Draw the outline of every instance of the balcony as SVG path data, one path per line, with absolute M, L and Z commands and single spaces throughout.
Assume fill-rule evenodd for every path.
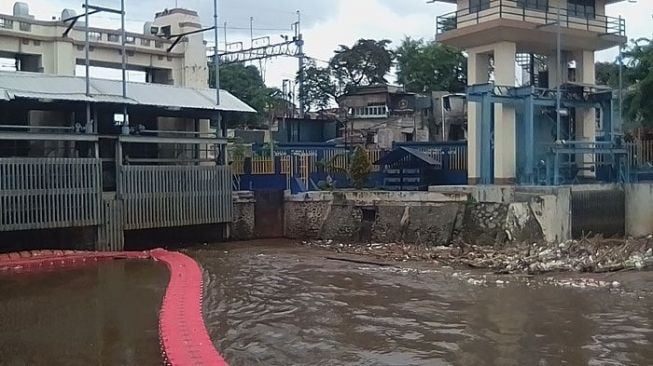
M 484 6 L 472 8 L 465 8 L 437 17 L 437 41 L 461 48 L 476 47 L 502 41 L 511 41 L 517 43 L 518 48 L 525 52 L 547 51 L 555 48 L 555 35 L 559 18 L 564 47 L 570 49 L 599 50 L 615 46 L 626 41 L 625 19 L 596 14 L 585 17 L 573 13 L 566 8 L 524 6 L 513 0 L 493 0 Z M 554 37 L 546 37 L 547 33 Z

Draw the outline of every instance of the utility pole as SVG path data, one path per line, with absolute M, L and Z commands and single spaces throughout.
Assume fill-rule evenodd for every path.
M 224 52 L 227 52 L 228 43 L 227 40 L 227 22 L 224 22 L 224 30 L 223 34 L 224 42 Z M 217 52 L 216 50 L 216 54 L 217 56 Z
M 123 105 L 122 112 L 123 120 L 122 133 L 128 135 L 129 133 L 129 122 L 127 112 L 127 105 L 126 101 L 127 95 L 126 73 L 127 63 L 126 47 L 125 12 L 125 0 L 121 0 L 121 9 L 117 9 L 93 5 L 89 4 L 89 0 L 85 0 L 83 7 L 85 11 L 83 15 L 78 15 L 61 20 L 68 25 L 62 36 L 67 37 L 69 33 L 73 28 L 78 20 L 83 17 L 85 20 L 84 32 L 85 30 L 85 82 L 86 84 L 85 93 L 87 97 L 86 110 L 86 133 L 97 132 L 97 120 L 93 129 L 91 122 L 90 87 L 90 69 L 89 52 L 90 48 L 89 31 L 89 16 L 97 13 L 106 12 L 114 14 L 120 14 L 121 18 L 121 46 L 122 60 L 121 64 L 122 78 L 122 89 Z
M 130 129 L 128 117 L 126 99 L 127 101 L 127 94 L 126 71 L 127 64 L 126 45 L 125 15 L 125 0 L 121 0 L 121 7 L 120 11 L 121 15 L 121 42 L 122 64 L 122 86 L 123 108 L 123 120 L 122 133 L 124 135 L 129 135 Z
M 556 145 L 561 139 L 561 89 L 560 85 L 562 81 L 562 77 L 561 72 L 562 72 L 561 35 L 561 29 L 560 6 L 557 6 L 557 13 L 556 44 L 556 64 L 557 62 L 556 71 L 556 134 L 557 132 L 556 141 Z M 559 155 L 556 151 L 554 165 L 554 185 L 557 185 L 559 181 L 559 168 L 560 166 Z
M 253 28 L 254 17 L 250 17 L 250 47 L 252 48 L 254 47 L 253 42 L 254 41 Z
M 89 51 L 90 44 L 89 39 L 89 27 L 88 0 L 85 0 L 85 66 L 85 91 L 87 99 L 86 104 L 86 127 L 85 129 L 86 133 L 90 133 L 94 132 L 92 127 L 91 120 L 91 114 L 90 91 L 90 79 L 89 72 L 90 68 Z
M 226 128 L 223 129 L 222 120 L 222 116 L 219 108 L 221 103 L 220 94 L 220 83 L 219 60 L 219 54 L 218 50 L 219 40 L 218 15 L 218 0 L 214 0 L 214 25 L 213 29 L 214 33 L 214 46 L 215 44 L 213 63 L 215 80 L 216 96 L 216 129 L 217 137 L 221 138 L 225 136 Z M 218 164 L 221 163 L 227 164 L 228 160 L 226 156 L 227 151 L 225 145 L 219 145 L 220 147 Z M 226 31 L 226 22 L 225 24 L 225 33 Z
M 304 118 L 305 111 L 305 107 L 303 98 L 304 88 L 304 57 L 305 57 L 303 49 L 304 44 L 303 37 L 301 31 L 301 14 L 299 10 L 297 10 L 297 22 L 295 28 L 295 38 L 298 48 L 298 64 L 299 72 L 298 76 L 299 86 L 299 102 L 300 118 Z
M 215 76 L 216 98 L 216 102 L 219 107 L 220 104 L 220 88 L 219 67 L 219 63 L 218 46 L 219 42 L 218 27 L 218 0 L 214 0 L 214 42 L 215 46 L 213 62 L 214 72 Z M 220 123 L 220 118 L 218 118 L 218 123 Z
M 619 53 L 618 57 L 619 61 L 619 96 L 618 94 L 619 100 L 619 117 L 618 115 L 619 128 L 623 130 L 623 71 L 623 51 L 624 45 L 620 43 L 619 48 Z M 619 23 L 621 27 L 623 21 L 620 14 L 619 19 Z M 614 130 L 614 123 L 611 129 Z

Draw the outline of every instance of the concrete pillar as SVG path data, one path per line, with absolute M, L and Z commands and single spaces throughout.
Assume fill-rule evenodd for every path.
M 576 134 L 576 141 L 592 142 L 596 141 L 596 112 L 595 108 L 576 108 L 575 118 L 576 118 L 575 126 Z M 580 50 L 574 53 L 574 59 L 576 63 L 576 81 L 585 84 L 595 84 L 595 66 L 594 51 Z M 583 154 L 577 158 L 582 159 L 586 166 L 594 161 L 594 154 Z M 589 171 L 582 171 L 581 174 L 586 177 L 593 177 L 596 173 Z
M 215 129 L 212 129 L 210 125 L 210 120 L 206 119 L 200 119 L 198 122 L 198 131 L 196 131 L 201 133 L 200 137 L 213 137 L 208 134 L 215 133 Z M 212 154 L 209 150 L 210 144 L 202 144 L 199 148 L 203 151 L 200 155 L 200 159 L 210 159 L 215 158 L 215 154 Z M 206 162 L 201 165 L 215 165 L 214 163 L 210 163 Z
M 516 123 L 515 106 L 500 104 L 495 104 L 494 111 L 494 184 L 514 184 L 516 175 Z M 505 86 L 515 86 L 516 82 L 515 74 L 516 72 L 515 60 L 516 50 L 516 44 L 511 42 L 502 42 L 495 45 L 494 52 L 495 68 L 494 73 L 496 85 Z
M 52 52 L 49 56 L 44 54 L 43 56 L 45 59 L 50 58 L 49 62 L 43 61 L 44 73 L 61 75 L 74 76 L 75 72 L 76 62 L 74 48 L 73 44 L 69 42 L 54 42 L 52 45 Z
M 480 139 L 480 135 L 481 103 L 468 103 L 468 178 L 469 184 L 478 184 L 480 176 L 480 148 L 481 144 Z M 489 81 L 489 53 L 478 53 L 468 50 L 468 85 L 483 84 Z
M 183 72 L 183 78 L 182 85 L 187 87 L 202 88 L 204 89 L 208 88 L 208 65 L 206 61 L 206 48 L 204 44 L 203 34 L 199 33 L 194 35 L 188 36 L 188 41 L 185 45 Z M 195 30 L 190 28 L 184 28 L 183 31 L 190 31 Z M 177 82 L 174 84 L 178 85 L 181 83 Z
M 596 133 L 595 128 L 595 124 L 596 112 L 594 108 L 577 108 L 576 113 L 576 132 L 578 140 L 594 141 Z M 576 81 L 585 84 L 595 84 L 595 72 L 594 51 L 583 51 L 575 52 L 574 56 L 576 63 Z

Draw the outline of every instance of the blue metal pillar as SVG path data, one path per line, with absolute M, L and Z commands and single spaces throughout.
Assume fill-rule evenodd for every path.
M 525 130 L 524 142 L 526 162 L 525 166 L 526 174 L 526 182 L 529 184 L 535 184 L 535 156 L 534 115 L 534 96 L 531 94 L 526 97 L 524 106 Z
M 481 134 L 480 138 L 481 146 L 481 165 L 480 169 L 481 175 L 480 179 L 482 184 L 492 184 L 494 175 L 492 169 L 492 163 L 493 155 L 491 145 L 491 141 L 492 135 L 491 131 L 492 117 L 492 106 L 490 93 L 482 93 L 480 120 Z

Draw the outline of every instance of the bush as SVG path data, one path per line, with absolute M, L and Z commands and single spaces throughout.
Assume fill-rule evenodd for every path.
M 371 172 L 372 167 L 367 154 L 365 150 L 359 145 L 355 150 L 351 162 L 349 175 L 355 188 L 360 189 L 364 187 Z

